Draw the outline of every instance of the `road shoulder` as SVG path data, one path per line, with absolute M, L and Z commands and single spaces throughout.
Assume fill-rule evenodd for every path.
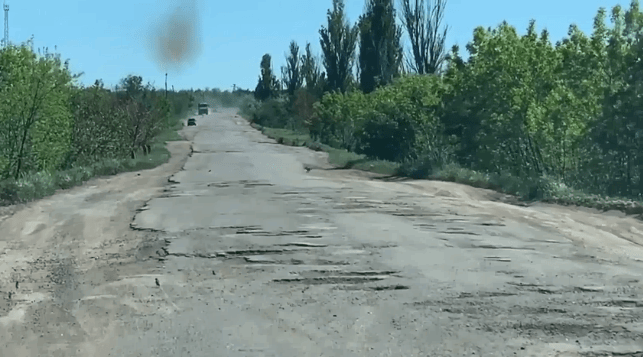
M 119 174 L 114 176 L 93 179 L 80 186 L 60 191 L 54 195 L 34 202 L 4 208 L 0 215 L 0 349 L 12 356 L 52 355 L 70 350 L 71 345 L 77 346 L 78 355 L 101 355 L 94 347 L 108 342 L 109 331 L 116 327 L 117 316 L 125 312 L 124 307 L 128 302 L 118 301 L 128 288 L 121 283 L 126 279 L 146 273 L 145 256 L 156 237 L 155 233 L 130 229 L 130 224 L 137 211 L 145 208 L 146 202 L 163 194 L 164 188 L 169 184 L 168 177 L 181 170 L 192 151 L 191 141 L 173 141 L 166 144 L 172 156 L 168 162 L 153 169 Z M 104 295 L 114 303 L 100 302 Z M 103 318 L 97 320 L 96 313 L 100 310 Z M 105 321 L 104 315 L 112 316 Z

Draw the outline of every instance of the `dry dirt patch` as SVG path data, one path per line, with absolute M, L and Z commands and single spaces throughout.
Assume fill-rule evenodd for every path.
M 152 235 L 148 232 L 131 230 L 129 224 L 133 216 L 147 201 L 160 194 L 168 183 L 167 178 L 181 169 L 191 151 L 191 144 L 188 140 L 167 143 L 171 156 L 169 162 L 154 169 L 125 173 L 110 177 L 93 179 L 81 186 L 59 192 L 53 196 L 26 204 L 3 208 L 0 212 L 0 350 L 8 356 L 26 356 L 66 354 L 71 343 L 86 346 L 77 351 L 78 355 L 97 356 L 101 353 L 94 350 L 89 341 L 108 343 L 109 330 L 114 328 L 113 320 L 125 310 L 113 298 L 119 294 L 117 286 L 102 289 L 112 289 L 112 294 L 96 295 L 102 286 L 113 285 L 129 277 L 144 273 L 143 265 L 136 264 L 139 248 Z M 92 317 L 99 311 L 110 318 L 97 319 Z

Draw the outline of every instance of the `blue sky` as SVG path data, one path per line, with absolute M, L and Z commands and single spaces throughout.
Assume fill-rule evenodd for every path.
M 129 74 L 140 75 L 160 88 L 164 85 L 165 69 L 157 62 L 149 44 L 159 24 L 167 23 L 168 16 L 178 5 L 189 4 L 189 0 L 135 0 L 131 1 L 49 0 L 6 0 L 9 7 L 10 40 L 14 43 L 26 41 L 33 35 L 35 48 L 49 47 L 51 52 L 55 46 L 63 58 L 70 60 L 72 72 L 84 72 L 81 82 L 88 85 L 100 78 L 109 86 L 116 84 L 118 80 Z M 242 88 L 254 89 L 259 73 L 259 64 L 263 54 L 270 53 L 273 58 L 273 68 L 277 69 L 285 63 L 285 54 L 292 39 L 303 48 L 308 40 L 319 56 L 319 29 L 326 24 L 326 13 L 332 4 L 332 0 L 289 0 L 269 1 L 253 0 L 215 1 L 197 0 L 196 11 L 189 11 L 194 25 L 196 51 L 181 66 L 168 69 L 168 86 L 176 89 L 205 88 L 231 89 L 234 84 Z M 471 38 L 473 29 L 478 26 L 494 27 L 505 19 L 523 34 L 530 19 L 535 18 L 539 33 L 545 27 L 550 31 L 552 42 L 565 37 L 570 24 L 574 23 L 587 33 L 591 32 L 592 21 L 599 7 L 612 8 L 616 3 L 629 8 L 629 1 L 599 0 L 550 0 L 528 1 L 504 0 L 449 0 L 445 20 L 450 27 L 448 46 L 458 43 L 462 49 Z M 364 0 L 345 0 L 349 20 L 354 24 L 364 7 Z

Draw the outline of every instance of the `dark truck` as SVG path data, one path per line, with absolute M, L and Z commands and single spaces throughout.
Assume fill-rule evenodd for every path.
M 208 103 L 199 103 L 198 106 L 198 115 L 208 115 L 209 113 Z

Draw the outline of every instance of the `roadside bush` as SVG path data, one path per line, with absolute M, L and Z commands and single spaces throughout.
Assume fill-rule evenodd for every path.
M 401 176 L 408 177 L 415 179 L 428 179 L 434 170 L 434 166 L 432 161 L 427 157 L 421 157 L 416 159 L 407 159 L 402 162 L 397 171 L 396 174 Z
M 292 100 L 291 110 L 292 114 L 296 116 L 302 120 L 306 123 L 310 122 L 311 119 L 314 113 L 314 104 L 316 101 L 316 97 L 308 90 L 304 88 L 301 88 L 296 91 L 294 96 Z
M 38 198 L 48 196 L 56 192 L 59 187 L 56 185 L 55 174 L 45 171 L 41 171 L 37 172 L 25 173 L 19 177 L 15 182 L 19 190 L 19 197 L 16 197 L 16 201 L 21 202 L 26 202 Z
M 257 108 L 257 102 L 253 95 L 243 95 L 238 101 L 237 105 L 236 107 L 240 109 L 240 112 L 243 112 L 244 109 L 252 108 L 253 107 Z
M 0 205 L 6 205 L 11 204 L 15 202 L 18 202 L 19 198 L 19 194 L 20 188 L 17 183 L 14 179 L 8 179 L 0 181 Z
M 94 85 L 88 88 L 81 88 L 77 89 L 71 99 L 74 117 L 71 146 L 64 168 L 69 168 L 74 163 L 86 164 L 92 162 L 101 157 L 123 157 L 127 155 L 129 145 L 126 124 L 125 112 L 119 109 L 116 99 L 105 89 L 99 80 Z
M 358 140 L 360 144 L 357 153 L 364 154 L 370 157 L 385 160 L 398 162 L 412 154 L 416 137 L 416 130 L 412 115 L 397 108 L 392 108 L 392 110 L 385 112 L 376 111 L 374 110 L 367 113 L 363 126 L 358 135 Z
M 239 114 L 250 121 L 251 123 L 255 125 L 260 125 L 253 121 L 254 116 L 257 111 L 262 105 L 263 104 L 253 98 L 250 100 L 248 100 L 246 104 L 240 106 L 239 109 Z
M 444 89 L 440 82 L 439 78 L 432 76 L 407 75 L 395 80 L 392 85 L 380 88 L 369 95 L 368 108 L 364 108 L 362 124 L 357 134 L 358 141 L 357 152 L 362 153 L 375 158 L 399 162 L 416 159 L 423 155 L 428 157 L 424 161 L 436 160 L 437 152 L 445 149 L 442 129 L 436 113 L 441 103 L 440 97 Z
M 171 112 L 175 119 L 186 115 L 192 110 L 194 110 L 196 98 L 195 98 L 194 94 L 189 91 L 182 91 L 176 92 L 172 91 L 168 93 L 168 98 L 170 102 Z
M 335 92 L 325 94 L 319 102 L 314 104 L 313 114 L 308 124 L 311 136 L 315 140 L 329 145 L 336 148 L 343 148 L 351 151 L 355 151 L 359 144 L 356 135 L 359 131 L 366 113 L 370 108 L 369 99 L 366 95 L 359 91 L 354 91 L 344 94 Z
M 436 172 L 449 165 L 455 164 L 455 149 L 453 145 L 443 141 L 437 142 L 433 141 L 432 145 L 426 145 L 424 149 L 420 148 L 416 148 L 417 153 L 404 159 L 400 164 L 397 174 L 416 179 L 428 179 Z
M 274 128 L 284 128 L 287 126 L 289 119 L 289 114 L 286 103 L 283 99 L 270 99 L 262 103 L 262 104 L 257 110 L 252 113 L 251 121 L 256 124 Z

